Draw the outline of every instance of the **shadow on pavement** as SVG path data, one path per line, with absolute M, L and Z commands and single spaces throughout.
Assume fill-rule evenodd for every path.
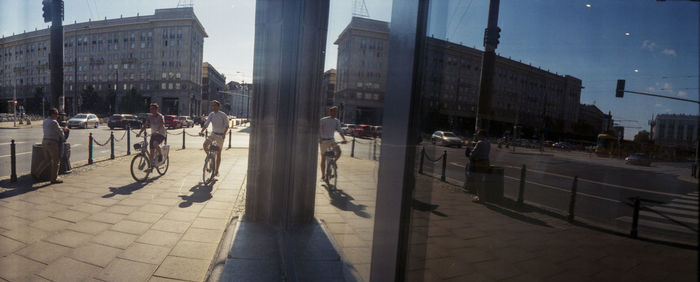
M 246 133 L 250 133 L 250 127 L 245 127 L 247 128 L 244 128 L 240 130 L 236 131 L 239 132 Z
M 443 217 L 448 217 L 447 215 L 441 212 L 437 211 L 438 205 L 426 203 L 415 199 L 413 199 L 412 208 L 419 211 L 430 212 L 438 216 Z
M 115 196 L 116 195 L 128 195 L 132 194 L 132 192 L 136 191 L 142 188 L 148 184 L 148 182 L 136 182 L 129 184 L 119 187 L 109 187 L 109 189 L 111 193 L 103 195 L 102 198 L 110 198 Z
M 184 200 L 178 206 L 181 208 L 185 208 L 190 207 L 194 203 L 202 203 L 207 201 L 212 198 L 212 194 L 211 194 L 214 183 L 218 180 L 214 179 L 209 185 L 203 183 L 199 183 L 188 190 L 194 193 L 190 195 L 180 195 L 179 197 Z
M 355 199 L 353 197 L 346 193 L 341 189 L 336 188 L 331 188 L 326 184 L 321 184 L 328 192 L 331 199 L 331 204 L 336 207 L 342 210 L 347 211 L 352 211 L 358 216 L 365 218 L 370 218 L 370 216 L 365 210 L 368 206 L 360 204 L 360 205 L 351 202 Z
M 7 198 L 19 195 L 52 185 L 49 181 L 38 181 L 34 179 L 30 174 L 26 174 L 18 177 L 16 182 L 10 182 L 10 178 L 0 181 L 0 187 L 7 190 L 0 193 L 0 199 Z M 33 185 L 39 183 L 43 183 L 43 184 L 36 186 Z M 54 184 L 57 185 L 62 185 L 60 184 Z

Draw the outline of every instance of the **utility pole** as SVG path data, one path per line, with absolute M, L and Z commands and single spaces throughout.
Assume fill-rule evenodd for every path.
M 117 70 L 115 72 L 115 78 L 116 80 L 115 85 L 114 102 L 113 100 L 114 107 L 111 108 L 115 110 L 110 114 L 118 113 L 119 112 L 118 99 L 119 79 L 118 81 L 118 67 Z
M 490 0 L 488 20 L 488 24 L 485 30 L 484 41 L 484 45 L 485 49 L 483 54 L 479 92 L 478 105 L 477 103 L 476 132 L 489 127 L 484 124 L 484 120 L 488 121 L 492 119 L 491 110 L 491 98 L 493 91 L 493 79 L 495 68 L 496 55 L 495 50 L 499 42 L 500 33 L 500 29 L 497 25 L 499 12 L 500 0 Z
M 42 0 L 44 15 L 43 13 L 44 22 L 52 22 L 50 30 L 50 43 L 49 64 L 51 75 L 50 74 L 51 96 L 50 106 L 58 108 L 62 113 L 65 109 L 63 91 L 63 31 L 62 22 L 64 13 L 63 8 L 64 7 L 63 0 Z

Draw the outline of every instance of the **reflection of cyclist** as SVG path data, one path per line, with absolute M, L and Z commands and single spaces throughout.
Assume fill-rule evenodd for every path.
M 329 148 L 333 147 L 336 153 L 336 160 L 340 158 L 341 154 L 341 149 L 337 144 L 334 139 L 334 134 L 336 130 L 339 133 L 343 139 L 343 142 L 347 142 L 341 128 L 341 123 L 337 118 L 338 112 L 338 108 L 334 106 L 328 109 L 329 113 L 329 116 L 325 117 L 320 120 L 320 127 L 319 140 L 321 152 L 321 165 L 322 179 L 325 179 L 326 165 L 326 157 L 325 153 Z
M 141 129 L 137 135 L 138 136 L 144 132 L 149 125 L 151 129 L 151 135 L 149 143 L 150 150 L 149 155 L 150 163 L 153 163 L 153 157 L 154 151 L 158 152 L 159 159 L 158 162 L 162 161 L 162 153 L 161 149 L 159 145 L 163 142 L 165 138 L 166 130 L 164 124 L 164 116 L 157 111 L 159 107 L 157 103 L 152 103 L 150 106 L 150 110 L 151 114 L 147 118 Z M 152 166 L 149 163 L 148 173 L 152 170 Z
M 208 136 L 207 140 L 204 142 L 203 147 L 206 154 L 209 145 L 213 142 L 215 142 L 219 148 L 217 155 L 217 161 L 216 165 L 215 174 L 217 177 L 219 174 L 219 167 L 221 160 L 221 153 L 225 136 L 229 128 L 229 123 L 228 116 L 224 113 L 220 111 L 220 103 L 216 100 L 211 101 L 212 112 L 210 113 L 202 127 L 202 129 L 199 134 L 202 135 L 205 130 L 206 130 L 210 123 L 212 124 L 212 134 Z

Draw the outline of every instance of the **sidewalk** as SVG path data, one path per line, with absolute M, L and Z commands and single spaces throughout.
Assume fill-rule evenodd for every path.
M 211 187 L 201 186 L 201 169 L 205 155 L 201 149 L 171 150 L 169 169 L 165 175 L 143 185 L 137 183 L 130 177 L 129 166 L 132 157 L 128 156 L 76 169 L 74 173 L 65 176 L 63 184 L 49 185 L 45 182 L 34 184 L 28 176 L 21 177 L 18 185 L 3 180 L 0 185 L 0 278 L 10 281 L 46 280 L 61 281 L 101 280 L 108 281 L 160 281 L 170 279 L 193 281 L 204 281 L 223 235 L 233 215 L 235 203 L 245 179 L 248 149 L 223 150 L 221 176 Z
M 419 175 L 417 179 L 411 231 L 411 246 L 409 252 L 408 281 L 493 281 L 499 280 L 516 281 L 589 281 L 593 280 L 632 281 L 644 280 L 697 281 L 697 251 L 634 239 L 572 224 L 534 208 L 520 208 L 508 201 L 501 205 L 472 203 L 472 195 L 466 193 L 460 188 L 426 175 Z M 339 173 L 338 190 L 330 193 L 321 184 L 317 190 L 316 215 L 327 227 L 346 265 L 346 271 L 365 281 L 369 280 L 378 162 L 346 157 L 339 160 Z M 415 275 L 423 275 L 423 280 Z
M 31 128 L 42 127 L 43 121 L 44 120 L 38 120 L 34 121 L 32 120 L 30 125 L 25 124 L 27 123 L 19 124 L 19 121 L 15 122 L 11 121 L 0 122 L 0 129 L 14 129 Z

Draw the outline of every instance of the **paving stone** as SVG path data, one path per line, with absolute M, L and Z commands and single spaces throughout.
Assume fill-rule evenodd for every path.
M 46 267 L 46 265 L 38 262 L 18 255 L 14 254 L 0 258 L 0 278 L 9 281 L 26 281 L 30 280 L 30 277 L 39 272 Z
M 51 212 L 39 210 L 25 210 L 27 211 L 18 212 L 17 211 L 15 215 L 18 217 L 26 219 L 33 222 L 47 218 L 52 214 Z
M 70 230 L 66 230 L 46 238 L 45 241 L 73 248 L 80 246 L 83 243 L 91 239 L 94 235 L 81 233 Z
M 170 232 L 179 233 L 184 233 L 189 228 L 191 223 L 187 222 L 178 221 L 165 219 L 161 219 L 152 226 L 151 229 Z
M 66 227 L 71 225 L 71 222 L 60 219 L 52 218 L 53 217 L 50 217 L 36 221 L 29 225 L 32 227 L 38 228 L 47 231 L 56 231 L 65 229 Z
M 68 226 L 68 229 L 84 233 L 96 235 L 108 229 L 112 225 L 105 223 L 89 220 L 83 220 L 79 222 Z
M 152 213 L 164 214 L 171 210 L 173 208 L 170 206 L 161 205 L 155 204 L 148 204 L 139 208 L 139 211 L 147 212 Z
M 117 204 L 119 205 L 114 205 L 110 207 L 105 210 L 107 212 L 118 214 L 122 214 L 127 215 L 133 212 L 139 208 L 135 206 L 129 206 L 121 205 Z
M 45 264 L 48 264 L 71 250 L 71 249 L 63 246 L 51 243 L 39 241 L 32 244 L 16 252 L 16 254 L 20 255 L 33 260 L 38 261 Z
M 87 218 L 88 219 L 92 220 L 106 223 L 115 224 L 123 219 L 127 216 L 123 214 L 110 213 L 106 212 L 100 212 L 102 213 L 95 214 Z
M 89 216 L 90 216 L 90 214 L 82 212 L 71 210 L 64 210 L 55 213 L 51 215 L 51 217 L 71 222 L 75 223 Z
M 125 249 L 135 241 L 139 236 L 110 230 L 106 230 L 93 238 L 92 241 L 93 242 L 104 245 L 118 248 Z
M 170 253 L 170 255 L 174 256 L 200 259 L 211 260 L 214 256 L 217 250 L 218 244 L 212 243 L 205 243 L 192 241 L 180 240 L 172 250 Z
M 108 281 L 146 281 L 153 274 L 157 267 L 156 265 L 121 259 L 115 259 L 104 269 L 97 275 L 95 277 L 101 280 Z
M 213 229 L 221 229 L 221 230 L 225 229 L 229 222 L 225 219 L 221 219 L 201 218 L 202 217 L 195 219 L 191 226 L 194 228 Z
M 26 244 L 30 244 L 40 240 L 50 235 L 49 233 L 40 229 L 35 228 L 27 226 L 23 228 L 12 229 L 1 234 L 4 236 Z
M 67 256 L 76 260 L 87 263 L 102 267 L 106 267 L 122 250 L 118 248 L 111 247 L 94 243 L 88 243 L 72 250 Z
M 231 213 L 227 210 L 209 208 L 205 207 L 199 214 L 199 217 L 206 218 L 208 218 L 229 219 Z
M 137 199 L 127 198 L 125 199 L 120 201 L 119 204 L 123 205 L 140 207 L 145 205 L 149 203 L 149 201 L 141 199 Z
M 134 243 L 125 250 L 125 251 L 118 255 L 118 257 L 129 260 L 151 264 L 158 265 L 163 261 L 170 251 L 170 248 L 146 244 L 138 243 Z
M 0 257 L 5 256 L 12 253 L 17 250 L 22 248 L 27 245 L 26 244 L 16 240 L 3 236 L 0 235 Z
M 143 234 L 150 228 L 151 224 L 139 222 L 128 220 L 123 220 L 113 225 L 110 229 L 115 231 L 127 233 L 137 235 Z
M 172 247 L 176 244 L 182 235 L 183 234 L 167 232 L 156 230 L 149 230 L 142 235 L 142 236 L 137 239 L 137 242 L 159 246 Z
M 184 235 L 182 239 L 185 240 L 201 242 L 208 243 L 218 243 L 221 239 L 222 234 L 223 236 L 223 230 L 208 229 L 194 228 L 189 228 L 187 232 Z
M 39 273 L 39 276 L 50 280 L 59 282 L 64 281 L 78 281 L 90 278 L 101 270 L 101 268 L 93 265 L 74 260 L 69 258 L 63 257 L 48 265 L 44 270 Z
M 89 203 L 82 203 L 79 205 L 75 205 L 69 208 L 72 210 L 78 211 L 90 214 L 94 214 L 99 212 L 105 209 L 105 207 L 103 206 L 93 204 Z
M 206 275 L 210 261 L 208 260 L 204 260 L 187 258 L 168 256 L 162 264 L 158 268 L 155 273 L 156 276 L 168 278 L 195 281 L 203 281 Z
M 159 213 L 155 213 L 139 211 L 134 211 L 125 218 L 134 221 L 142 222 L 147 223 L 154 223 L 158 221 L 163 215 Z
M 197 217 L 197 213 L 189 212 L 178 210 L 172 210 L 165 214 L 166 215 L 162 218 L 166 219 L 179 221 L 192 222 Z
M 10 215 L 11 216 L 7 216 L 0 218 L 0 227 L 3 228 L 10 230 L 19 228 L 28 225 L 32 224 L 32 222 L 28 220 L 18 217 Z
M 227 202 L 221 201 L 209 201 L 206 203 L 206 207 L 209 208 L 227 210 L 229 210 L 233 208 L 233 203 L 226 201 Z

